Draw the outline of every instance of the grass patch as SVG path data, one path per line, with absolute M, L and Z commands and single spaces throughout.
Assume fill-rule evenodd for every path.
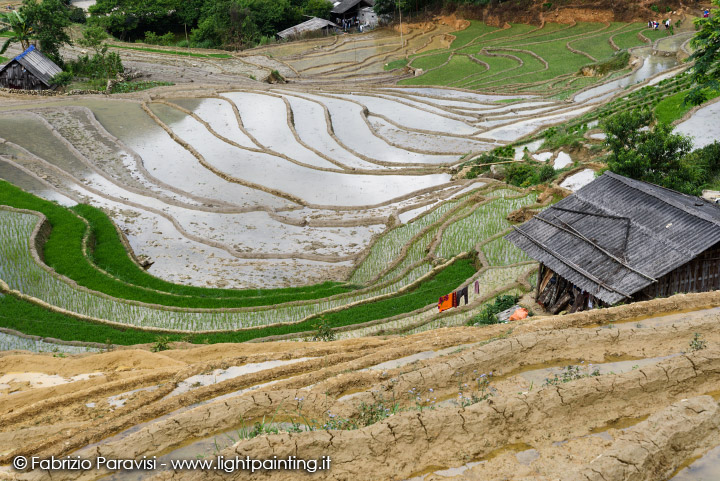
M 184 51 L 160 49 L 145 47 L 139 47 L 115 44 L 109 44 L 110 47 L 124 49 L 142 51 L 165 54 L 205 58 L 232 58 L 232 55 L 223 53 L 213 54 L 203 54 Z
M 586 53 L 598 59 L 610 57 L 614 55 L 615 51 L 610 44 L 609 39 L 613 34 L 627 25 L 623 23 L 613 23 L 608 29 L 595 36 L 590 35 L 569 41 L 571 47 Z
M 694 106 L 684 101 L 688 91 L 681 91 L 665 98 L 658 103 L 655 108 L 655 114 L 658 122 L 671 123 L 683 117 L 687 112 L 693 108 Z M 711 100 L 719 96 L 720 96 L 720 91 L 716 90 L 715 91 L 707 90 L 707 100 Z
M 487 69 L 473 62 L 467 56 L 459 55 L 455 55 L 445 67 L 428 72 L 420 76 L 402 80 L 398 83 L 401 85 L 448 85 L 470 75 L 483 72 Z
M 458 48 L 466 45 L 479 36 L 484 35 L 494 31 L 498 31 L 498 28 L 489 26 L 480 21 L 471 21 L 470 26 L 463 30 L 452 33 L 457 38 L 451 43 L 451 48 Z
M 445 52 L 437 54 L 417 58 L 412 60 L 411 65 L 415 68 L 421 68 L 427 70 L 438 67 L 444 63 L 448 61 L 449 53 Z
M 597 77 L 577 83 L 576 72 L 591 63 L 587 56 L 574 53 L 567 48 L 568 40 L 573 47 L 598 59 L 597 66 L 603 68 L 608 67 L 607 73 L 624 66 L 617 65 L 627 54 L 616 54 L 609 41 L 612 36 L 622 50 L 643 44 L 637 36 L 638 31 L 650 32 L 639 23 L 631 24 L 616 22 L 607 27 L 603 24 L 582 22 L 570 27 L 566 24 L 548 23 L 541 29 L 531 25 L 512 24 L 509 29 L 494 29 L 484 26 L 479 22 L 472 22 L 468 29 L 453 34 L 457 36 L 451 47 L 456 54 L 447 64 L 442 65 L 451 51 L 446 51 L 417 59 L 412 66 L 432 70 L 418 77 L 401 81 L 405 85 L 430 85 L 449 86 L 496 91 L 501 88 L 508 92 L 548 95 L 558 98 L 569 96 L 568 91 L 574 91 L 588 84 L 597 83 Z M 522 59 L 523 65 L 518 67 L 516 59 L 484 55 L 483 49 L 488 49 L 492 53 L 510 55 Z M 474 56 L 489 65 L 489 71 L 461 54 Z M 667 34 L 663 30 L 649 36 L 659 38 Z M 547 70 L 533 53 L 549 63 Z
M 261 337 L 309 331 L 319 322 L 334 327 L 338 327 L 376 320 L 412 311 L 436 302 L 438 298 L 458 286 L 476 271 L 471 259 L 462 259 L 455 262 L 410 292 L 377 302 L 357 306 L 291 325 L 274 326 L 242 331 L 189 335 L 178 334 L 162 335 L 170 341 L 184 340 L 195 343 L 241 342 Z M 131 328 L 121 329 L 105 325 L 86 322 L 67 316 L 48 311 L 30 303 L 0 293 L 0 325 L 29 334 L 66 340 L 107 343 L 126 345 L 155 342 L 159 337 L 157 333 L 147 332 Z
M 170 86 L 175 84 L 171 82 L 153 81 L 139 81 L 137 82 L 119 82 L 114 85 L 111 93 L 126 93 L 140 91 L 149 89 L 154 88 L 160 86 Z
M 408 60 L 406 59 L 399 59 L 392 61 L 384 65 L 384 70 L 387 71 L 398 69 L 401 69 L 407 66 Z
M 647 25 L 638 23 L 631 29 L 626 32 L 620 33 L 614 36 L 613 40 L 617 46 L 621 49 L 627 49 L 638 46 L 641 46 L 645 44 L 638 36 L 638 33 L 642 32 L 647 29 Z

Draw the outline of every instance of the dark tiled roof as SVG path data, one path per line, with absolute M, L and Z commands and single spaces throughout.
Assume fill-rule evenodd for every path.
M 659 278 L 696 257 L 720 241 L 720 208 L 703 199 L 607 172 L 572 195 L 545 210 L 507 235 L 506 239 L 580 288 L 609 304 L 613 304 L 638 292 Z

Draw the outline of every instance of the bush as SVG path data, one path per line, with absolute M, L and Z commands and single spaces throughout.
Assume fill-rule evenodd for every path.
M 85 11 L 81 8 L 77 7 L 74 7 L 69 9 L 69 18 L 71 22 L 81 24 L 85 24 L 87 20 Z
M 551 165 L 534 162 L 509 163 L 506 168 L 506 182 L 513 185 L 523 188 L 547 182 L 553 179 L 556 175 L 556 171 Z
M 312 340 L 317 341 L 331 341 L 335 340 L 336 336 L 331 326 L 322 316 L 319 322 L 313 325 L 316 331 L 314 336 L 313 336 Z
M 87 55 L 80 56 L 74 61 L 68 63 L 67 68 L 75 77 L 87 77 L 93 79 L 105 79 L 113 77 L 124 71 L 120 56 L 116 52 L 112 52 L 105 54 L 96 53 L 91 58 Z
M 514 295 L 501 295 L 496 298 L 492 304 L 487 304 L 480 313 L 467 321 L 467 325 L 471 326 L 482 325 L 490 325 L 499 323 L 497 316 L 497 314 L 510 308 L 518 302 L 520 296 Z
M 673 127 L 661 122 L 650 129 L 641 130 L 655 121 L 653 113 L 647 110 L 636 110 L 618 114 L 606 120 L 601 124 L 607 135 L 606 143 L 612 151 L 608 164 L 611 171 L 618 174 L 658 185 L 692 195 L 700 195 L 701 187 L 707 179 L 702 165 L 692 165 L 685 161 L 686 155 L 692 151 L 692 141 L 688 137 L 672 133 Z
M 65 87 L 73 80 L 73 76 L 71 72 L 64 71 L 59 73 L 52 77 L 51 83 L 59 87 Z
M 158 35 L 151 31 L 145 32 L 145 33 L 144 43 L 158 45 L 169 46 L 175 43 L 175 36 L 171 31 L 163 35 Z
M 628 66 L 630 58 L 630 53 L 626 50 L 621 50 L 608 59 L 594 64 L 594 68 L 597 73 L 602 76 L 614 71 L 621 70 Z

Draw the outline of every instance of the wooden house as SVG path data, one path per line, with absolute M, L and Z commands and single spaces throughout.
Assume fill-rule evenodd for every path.
M 36 49 L 34 45 L 32 45 L 22 53 L 11 60 L 0 69 L 0 87 L 25 90 L 41 90 L 54 89 L 56 86 L 52 84 L 52 78 L 63 71 L 57 65 Z
M 678 293 L 701 292 L 720 289 L 720 208 L 710 201 L 607 172 L 591 183 L 515 228 L 505 238 L 540 262 L 535 299 L 553 314 L 562 311 L 573 312 L 625 302 L 668 296 Z

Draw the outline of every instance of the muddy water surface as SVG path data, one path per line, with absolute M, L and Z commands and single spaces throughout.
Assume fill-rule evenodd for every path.
M 678 60 L 674 57 L 663 57 L 651 55 L 651 49 L 648 47 L 634 50 L 633 53 L 644 60 L 643 66 L 628 76 L 624 77 L 584 91 L 574 97 L 575 102 L 582 102 L 589 99 L 597 100 L 601 100 L 613 95 L 626 87 L 642 82 L 678 65 Z
M 681 468 L 674 476 L 669 479 L 672 481 L 713 481 L 720 480 L 720 445 L 707 453 L 698 459 L 693 461 L 688 465 Z

